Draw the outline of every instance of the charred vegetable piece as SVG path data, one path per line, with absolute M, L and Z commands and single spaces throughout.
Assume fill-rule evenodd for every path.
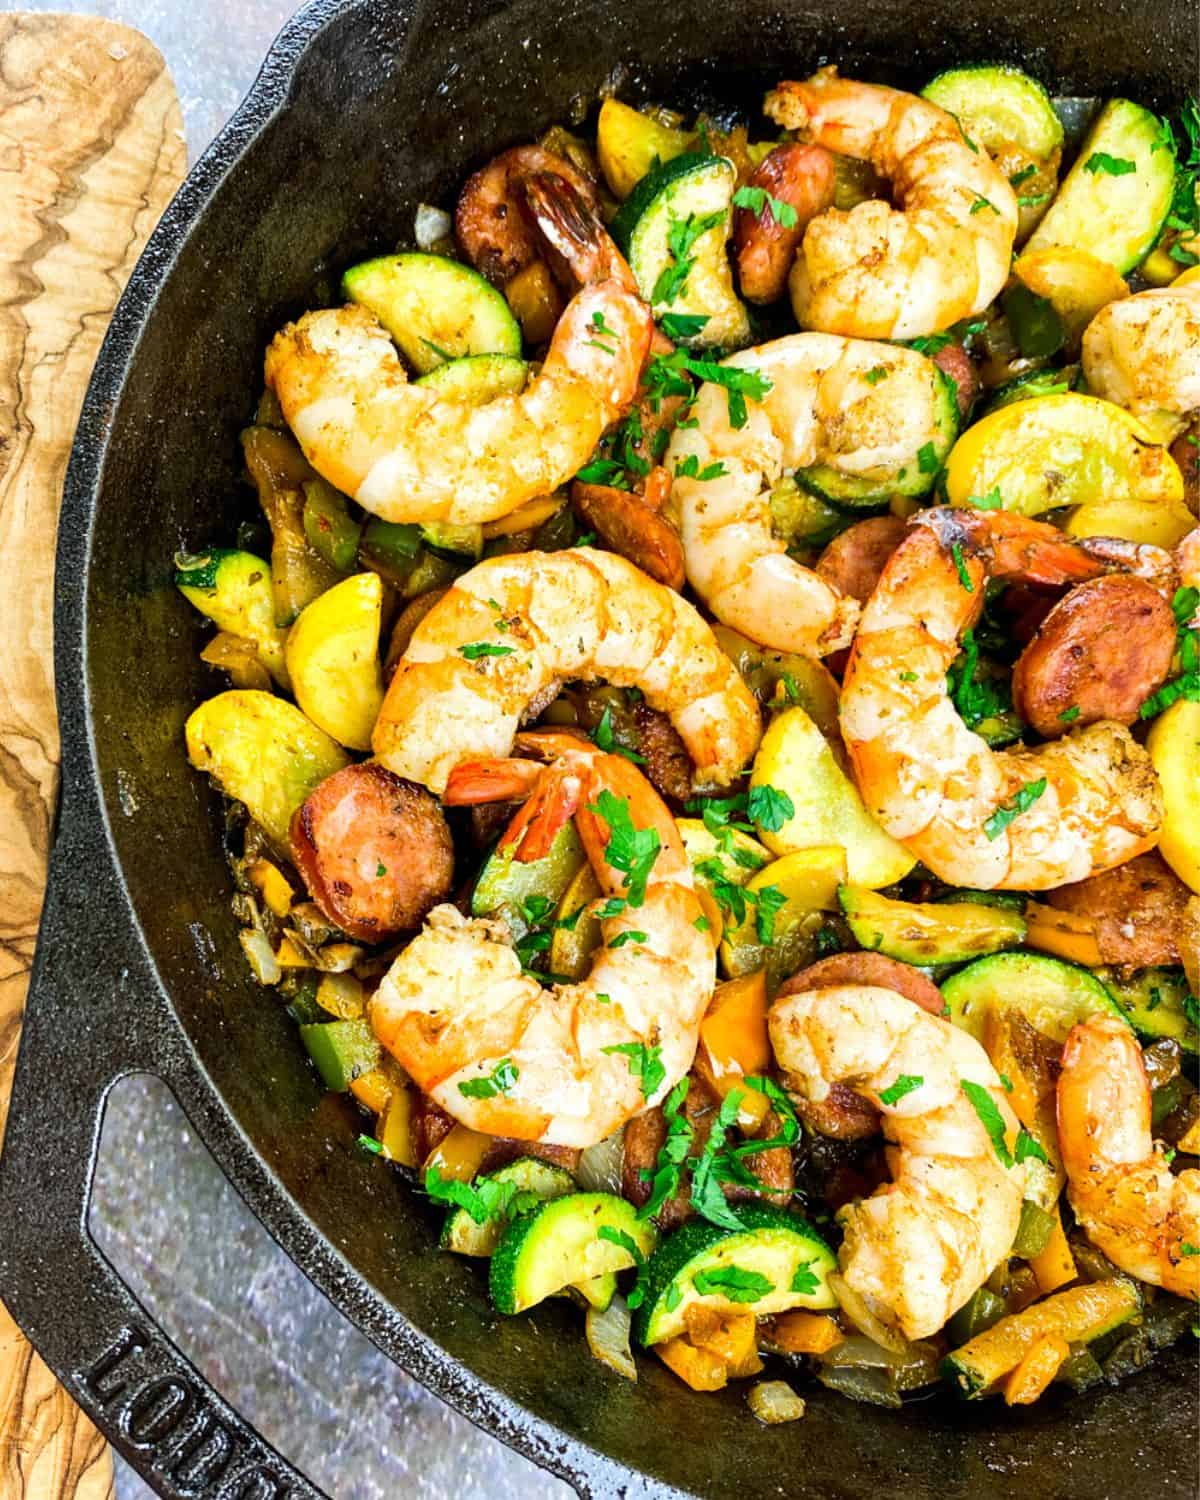
M 653 1225 L 639 1221 L 635 1208 L 623 1199 L 606 1193 L 574 1193 L 543 1203 L 506 1227 L 492 1256 L 489 1276 L 492 1299 L 499 1313 L 518 1314 L 569 1286 L 577 1287 L 635 1265 L 652 1253 L 657 1237 Z
M 965 903 L 922 904 L 893 900 L 856 885 L 842 885 L 838 893 L 839 902 L 853 934 L 862 947 L 917 966 L 960 963 L 1021 944 L 1025 934 L 1025 922 L 1018 912 L 997 907 Z
M 951 1020 L 983 1042 L 987 1015 L 992 1009 L 1015 1008 L 1035 1029 L 1061 1045 L 1074 1024 L 1094 1014 L 1123 1014 L 1103 984 L 1085 969 L 1040 955 L 1007 952 L 980 959 L 950 977 L 941 987 Z
M 1149 967 L 1128 978 L 1110 969 L 1097 970 L 1097 974 L 1140 1036 L 1152 1040 L 1165 1038 L 1176 1040 L 1187 1052 L 1200 1053 L 1200 1030 L 1196 1021 L 1197 1007 L 1186 979 L 1180 970 Z

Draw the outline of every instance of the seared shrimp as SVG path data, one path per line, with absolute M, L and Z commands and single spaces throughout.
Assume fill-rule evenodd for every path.
M 649 307 L 623 286 L 611 279 L 586 288 L 570 301 L 554 332 L 544 364 L 523 391 L 476 406 L 440 396 L 436 389 L 409 383 L 393 343 L 373 315 L 359 306 L 310 312 L 278 333 L 267 351 L 265 376 L 309 462 L 320 474 L 375 515 L 392 522 L 443 520 L 456 525 L 494 520 L 567 481 L 589 459 L 604 429 L 630 409 L 653 331 Z
M 1011 1248 L 1020 1217 L 1025 1171 L 1012 1157 L 1018 1126 L 998 1076 L 979 1041 L 891 990 L 867 985 L 843 985 L 789 995 L 776 1001 L 768 1017 L 771 1042 L 788 1090 L 808 1101 L 824 1101 L 836 1085 L 847 1086 L 882 1113 L 884 1134 L 891 1145 L 892 1182 L 867 1199 L 850 1203 L 838 1215 L 846 1234 L 838 1258 L 843 1278 L 879 1319 L 912 1340 L 932 1335 L 967 1301 Z M 1007 1161 L 1002 1161 L 979 1111 L 995 1111 L 1005 1129 Z
M 1021 578 L 1054 586 L 1117 571 L 1133 572 L 1163 586 L 1175 576 L 1170 556 L 1159 549 L 1104 539 L 1069 540 L 1050 526 L 1005 512 L 933 509 L 916 517 L 907 536 L 888 562 L 862 617 L 844 680 L 839 712 L 842 730 L 863 800 L 883 825 L 943 881 L 983 889 L 1047 890 L 1122 863 L 1155 844 L 1162 819 L 1162 795 L 1148 755 L 1123 726 L 1105 721 L 1069 731 L 1063 738 L 1034 749 L 993 750 L 965 725 L 950 699 L 946 678 L 962 633 L 979 619 L 987 577 Z
M 940 331 L 990 305 L 1008 278 L 1018 216 L 1015 192 L 985 151 L 972 149 L 954 117 L 926 100 L 890 88 L 843 79 L 827 67 L 805 82 L 783 82 L 767 96 L 764 108 L 771 120 L 834 152 L 867 161 L 891 183 L 898 208 L 872 198 L 845 212 L 831 208 L 810 223 L 789 279 L 793 305 L 800 326 L 865 338 L 907 339 Z
M 576 549 L 550 554 L 533 552 L 489 558 L 461 577 L 417 626 L 392 679 L 373 736 L 373 749 L 384 766 L 440 794 L 453 767 L 467 756 L 507 756 L 521 722 L 552 697 L 563 680 L 584 679 L 638 687 L 651 707 L 667 713 L 693 759 L 697 787 L 729 784 L 755 752 L 761 735 L 760 715 L 752 695 L 694 607 L 623 558 L 598 549 Z
M 548 738 L 550 750 L 560 750 L 501 842 L 517 859 L 534 857 L 571 814 L 611 915 L 601 922 L 603 942 L 586 980 L 544 989 L 536 976 L 523 972 L 503 921 L 469 920 L 450 905 L 435 908 L 421 933 L 394 962 L 371 1004 L 370 1019 L 377 1036 L 427 1094 L 457 1120 L 483 1133 L 583 1148 L 605 1139 L 634 1115 L 659 1102 L 692 1065 L 700 1023 L 715 985 L 715 956 L 684 848 L 670 812 L 640 772 L 627 761 L 557 735 Z M 628 851 L 640 842 L 641 852 L 631 861 Z
M 713 383 L 702 385 L 692 413 L 697 422 L 673 433 L 666 462 L 674 476 L 671 507 L 679 523 L 688 579 L 718 620 L 772 649 L 820 656 L 849 644 L 858 614 L 857 602 L 787 554 L 787 544 L 772 531 L 770 491 L 782 475 L 824 463 L 842 475 L 885 481 L 918 464 L 920 449 L 939 438 L 937 419 L 942 398 L 940 377 L 930 360 L 915 351 L 818 333 L 800 333 L 736 354 L 725 362 L 726 367 L 755 371 L 771 385 L 761 400 L 747 402 L 745 425 L 731 426 L 726 390 Z
M 1083 335 L 1082 360 L 1089 387 L 1097 394 L 1143 416 L 1162 409 L 1182 416 L 1200 408 L 1200 268 L 1193 268 L 1167 287 L 1148 290 L 1106 305 L 1093 319 Z
M 1193 1168 L 1173 1175 L 1151 1132 L 1151 1094 L 1137 1040 L 1129 1026 L 1115 1017 L 1095 1016 L 1075 1027 L 1066 1040 L 1057 1090 L 1059 1140 L 1072 1208 L 1087 1236 L 1117 1267 L 1142 1281 L 1200 1301 L 1200 1172 Z

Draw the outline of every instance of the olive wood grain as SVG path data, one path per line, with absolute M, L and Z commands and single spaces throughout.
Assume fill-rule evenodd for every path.
M 95 18 L 17 12 L 0 16 L 0 1139 L 5 1125 L 24 1000 L 42 900 L 57 790 L 59 751 L 52 673 L 52 595 L 56 518 L 70 444 L 88 378 L 107 322 L 136 258 L 186 168 L 179 101 L 161 55 L 143 36 L 124 26 Z M 108 1446 L 50 1374 L 0 1303 L 0 1494 L 7 1500 L 103 1500 L 114 1492 Z

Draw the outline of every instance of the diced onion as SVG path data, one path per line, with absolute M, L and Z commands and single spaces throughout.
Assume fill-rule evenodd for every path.
M 806 1404 L 785 1381 L 765 1381 L 757 1383 L 749 1389 L 747 1400 L 752 1414 L 761 1422 L 768 1425 L 775 1425 L 800 1419 L 805 1415 Z
M 615 1295 L 603 1311 L 590 1306 L 586 1314 L 585 1331 L 590 1351 L 595 1359 L 626 1379 L 637 1382 L 637 1371 L 630 1344 L 631 1317 L 625 1302 L 621 1297 Z
M 256 980 L 263 985 L 275 985 L 281 980 L 282 972 L 265 934 L 257 928 L 248 928 L 240 930 L 238 938 Z
M 596 1191 L 620 1194 L 624 1148 L 624 1126 L 605 1140 L 583 1151 L 575 1174 L 581 1190 L 592 1192 Z
M 314 951 L 314 965 L 323 972 L 330 974 L 339 974 L 351 970 L 364 956 L 363 948 L 353 944 L 343 942 L 339 943 L 328 943 Z
M 414 236 L 418 248 L 423 251 L 430 251 L 440 242 L 449 238 L 452 230 L 451 216 L 445 211 L 425 203 L 420 203 L 416 211 L 414 225 Z

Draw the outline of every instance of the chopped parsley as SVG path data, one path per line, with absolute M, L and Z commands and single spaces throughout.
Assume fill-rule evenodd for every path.
M 1003 500 L 1000 489 L 997 485 L 990 491 L 983 495 L 975 495 L 968 497 L 966 502 L 967 506 L 985 510 L 1003 509 Z
M 1035 164 L 1030 163 L 1015 173 L 1011 174 L 1008 179 L 1011 186 L 1015 189 L 1037 173 L 1037 168 Z
M 938 471 L 940 464 L 936 451 L 932 442 L 927 442 L 918 450 L 917 457 L 919 471 L 923 474 L 933 474 Z
M 502 657 L 514 653 L 514 648 L 509 646 L 497 645 L 487 642 L 476 642 L 459 647 L 460 654 L 468 661 L 474 661 L 488 657 Z
M 819 1282 L 817 1275 L 807 1268 L 813 1263 L 809 1260 L 797 1265 L 789 1289 L 793 1293 L 801 1295 L 809 1295 L 814 1293 L 818 1290 Z
M 887 378 L 890 372 L 884 365 L 876 365 L 865 372 L 864 378 L 868 385 L 874 386 L 883 380 Z
M 754 892 L 755 908 L 756 934 L 760 943 L 767 947 L 773 944 L 775 937 L 775 917 L 777 912 L 787 904 L 787 897 L 777 886 L 767 885 Z
M 709 1271 L 701 1270 L 696 1272 L 693 1278 L 693 1286 L 702 1295 L 718 1295 L 733 1303 L 756 1303 L 776 1289 L 774 1283 L 760 1273 L 731 1264 Z
M 724 221 L 724 210 L 716 210 L 711 213 L 698 217 L 693 213 L 683 219 L 671 214 L 666 244 L 672 260 L 658 275 L 651 293 L 651 301 L 655 304 L 674 302 L 686 289 L 688 278 L 697 261 L 691 252 L 698 238 Z
M 660 320 L 660 325 L 664 334 L 674 341 L 695 337 L 701 332 L 709 320 L 709 316 L 700 314 L 668 313 L 664 314 Z
M 645 1259 L 633 1238 L 625 1231 L 610 1225 L 601 1225 L 597 1232 L 597 1239 L 616 1245 L 625 1250 L 631 1257 L 635 1265 L 641 1266 Z
M 997 1157 L 1006 1168 L 1014 1166 L 1014 1159 L 1007 1145 L 1003 1118 L 995 1101 L 986 1087 L 973 1081 L 961 1080 L 961 1089 L 972 1105 L 990 1140 Z
M 1136 172 L 1136 163 L 1129 159 L 1114 156 L 1104 152 L 1093 152 L 1084 163 L 1084 171 L 1091 175 L 1101 174 L 1115 176 L 1129 175 Z
M 1048 1158 L 1044 1149 L 1026 1129 L 1020 1128 L 1015 1145 L 1015 1159 L 1018 1165 L 1032 1158 L 1048 1166 Z
M 1200 1028 L 1200 999 L 1189 992 L 1182 997 L 1181 1005 L 1185 1018 L 1192 1027 Z
M 918 681 L 918 674 L 914 671 L 906 670 L 898 673 L 898 679 L 903 683 L 912 683 Z
M 719 385 L 725 388 L 727 394 L 728 416 L 731 427 L 738 430 L 746 425 L 747 418 L 746 397 L 760 402 L 773 387 L 773 382 L 756 370 L 719 364 L 710 360 L 688 358 L 687 365 L 689 372 L 702 381 Z
M 1179 130 L 1183 139 L 1179 142 L 1169 122 L 1163 121 L 1162 139 L 1157 144 L 1171 150 L 1178 157 L 1173 197 L 1159 240 L 1160 245 L 1170 238 L 1167 254 L 1180 265 L 1190 267 L 1200 263 L 1200 257 L 1182 242 L 1200 233 L 1200 108 L 1194 98 L 1185 101 L 1178 117 Z
M 1200 1248 L 1188 1241 L 1181 1241 L 1180 1248 L 1181 1255 L 1185 1257 L 1190 1257 L 1200 1255 Z
M 459 1083 L 458 1090 L 464 1097 L 482 1100 L 509 1093 L 519 1078 L 519 1069 L 510 1058 L 504 1058 L 489 1075 Z
M 359 1134 L 356 1139 L 356 1143 L 364 1150 L 375 1155 L 384 1155 L 383 1147 L 380 1141 L 373 1137 L 363 1134 Z
M 883 1090 L 878 1095 L 880 1102 L 886 1106 L 894 1105 L 905 1096 L 920 1087 L 923 1083 L 923 1076 L 917 1075 L 900 1074 L 893 1083 Z
M 1200 588 L 1185 586 L 1176 590 L 1171 603 L 1177 630 L 1177 648 L 1181 670 L 1178 676 L 1164 684 L 1141 705 L 1139 716 L 1144 719 L 1154 716 L 1181 699 L 1200 701 L 1200 632 L 1192 628 L 1192 622 L 1200 605 Z
M 592 314 L 590 325 L 593 336 L 584 342 L 588 345 L 596 347 L 611 356 L 616 353 L 619 343 L 619 337 L 616 331 L 607 325 L 602 310 L 597 310 Z
M 1003 679 L 988 677 L 982 672 L 977 638 L 974 631 L 966 630 L 961 639 L 962 651 L 947 673 L 947 687 L 952 702 L 968 728 L 976 729 L 986 721 L 1011 716 L 1011 690 Z
M 761 187 L 743 186 L 736 191 L 732 200 L 733 206 L 748 209 L 762 221 L 765 212 L 782 229 L 791 229 L 796 227 L 798 223 L 797 211 L 793 206 L 779 199 Z
M 711 931 L 711 924 L 707 916 L 701 915 L 693 920 L 693 927 L 697 930 L 703 932 Z
M 1046 777 L 1042 777 L 1019 788 L 1010 801 L 1001 805 L 984 821 L 983 829 L 989 841 L 994 841 L 1019 816 L 1028 810 L 1045 792 L 1047 785 Z
M 908 341 L 908 347 L 927 356 L 932 356 L 940 351 L 955 341 L 954 335 L 947 331 L 931 335 L 916 337 Z
M 661 842 L 656 829 L 637 829 L 632 822 L 627 801 L 616 796 L 605 787 L 600 793 L 595 804 L 589 805 L 588 811 L 598 815 L 608 827 L 610 834 L 604 857 L 611 868 L 624 873 L 626 894 L 630 907 L 638 907 L 644 903 L 647 879 L 661 849 Z
M 999 211 L 993 203 L 983 195 L 978 195 L 972 203 L 969 210 L 970 215 L 973 216 L 986 209 L 998 215 Z
M 955 566 L 959 582 L 963 589 L 968 593 L 974 593 L 974 587 L 965 563 L 961 543 L 954 542 L 951 547 L 951 553 Z
M 1071 706 L 1059 712 L 1057 716 L 1058 721 L 1067 724 L 1072 723 L 1080 717 L 1081 710 L 1079 705 L 1071 705 Z
M 380 861 L 377 861 L 375 872 L 375 878 L 381 878 L 388 873 L 387 867 Z
M 698 455 L 689 454 L 675 462 L 675 476 L 693 478 L 702 482 L 725 476 L 727 471 L 722 461 L 715 461 L 700 469 Z
M 507 1218 L 536 1206 L 539 1201 L 537 1195 L 527 1190 L 521 1190 L 514 1181 L 497 1181 L 484 1177 L 471 1184 L 443 1177 L 437 1167 L 433 1166 L 425 1173 L 424 1190 L 433 1201 L 464 1209 L 475 1222 L 482 1225 L 492 1219 L 503 1217 Z
M 667 1134 L 657 1156 L 651 1183 L 650 1196 L 637 1214 L 638 1219 L 644 1221 L 652 1217 L 669 1200 L 677 1194 L 681 1186 L 683 1169 L 694 1134 L 694 1129 L 689 1119 L 680 1112 L 689 1088 L 688 1079 L 685 1075 L 672 1089 L 661 1106 L 667 1127 Z M 637 1305 L 631 1295 L 628 1302 L 631 1307 Z
M 637 752 L 620 743 L 615 735 L 611 705 L 606 705 L 591 737 L 599 750 L 607 753 L 620 755 L 636 764 L 645 764 L 645 758 Z
M 620 1043 L 603 1047 L 601 1051 L 606 1055 L 621 1055 L 626 1057 L 630 1074 L 639 1080 L 643 1097 L 649 1100 L 665 1080 L 666 1071 L 661 1061 L 661 1049 L 658 1045 L 647 1046 L 642 1043 Z
M 648 939 L 648 935 L 645 931 L 635 930 L 626 930 L 617 934 L 607 945 L 608 949 L 618 949 L 631 943 L 645 943 Z
M 788 820 L 795 816 L 795 807 L 790 795 L 766 784 L 751 786 L 747 799 L 747 811 L 750 819 L 761 828 L 769 832 L 778 832 Z

